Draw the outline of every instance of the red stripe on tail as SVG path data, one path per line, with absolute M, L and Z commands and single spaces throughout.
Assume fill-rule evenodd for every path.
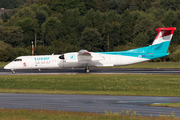
M 155 39 L 155 40 L 160 38 L 163 37 L 170 35 L 174 34 L 172 33 L 177 29 L 174 27 L 169 27 L 167 28 L 157 28 L 156 31 L 158 31 L 158 34 L 156 38 Z

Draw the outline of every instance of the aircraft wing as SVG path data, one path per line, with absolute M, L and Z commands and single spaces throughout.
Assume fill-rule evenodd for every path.
M 87 63 L 89 61 L 98 61 L 104 59 L 104 57 L 99 54 L 87 51 L 88 50 L 80 50 L 78 53 L 78 58 L 79 62 L 83 63 Z

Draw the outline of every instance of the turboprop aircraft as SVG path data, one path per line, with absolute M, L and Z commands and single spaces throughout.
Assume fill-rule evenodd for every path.
M 90 72 L 89 67 L 96 67 L 113 66 L 117 66 L 128 65 L 146 61 L 166 56 L 170 53 L 167 53 L 168 48 L 173 35 L 173 32 L 177 29 L 174 27 L 166 27 L 164 28 L 157 28 L 156 30 L 158 33 L 152 44 L 148 46 L 130 50 L 124 51 L 103 52 L 90 52 L 86 50 L 81 50 L 78 52 L 72 52 L 59 55 L 47 55 L 27 56 L 21 56 L 16 58 L 16 59 L 5 66 L 4 69 L 10 69 L 14 74 L 16 69 L 37 69 L 58 68 L 70 68 L 83 67 L 85 68 L 85 72 L 89 73 Z

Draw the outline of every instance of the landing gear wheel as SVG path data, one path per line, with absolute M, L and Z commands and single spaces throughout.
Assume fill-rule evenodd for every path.
M 85 69 L 85 72 L 88 73 L 91 71 L 89 69 Z
M 15 74 L 17 72 L 14 70 L 12 70 L 12 74 Z
M 87 62 L 85 65 L 84 63 L 85 72 L 88 73 L 90 72 Z

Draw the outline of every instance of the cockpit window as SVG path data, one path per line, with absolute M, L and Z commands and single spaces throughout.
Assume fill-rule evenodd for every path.
M 16 59 L 13 61 L 22 61 L 22 59 Z

